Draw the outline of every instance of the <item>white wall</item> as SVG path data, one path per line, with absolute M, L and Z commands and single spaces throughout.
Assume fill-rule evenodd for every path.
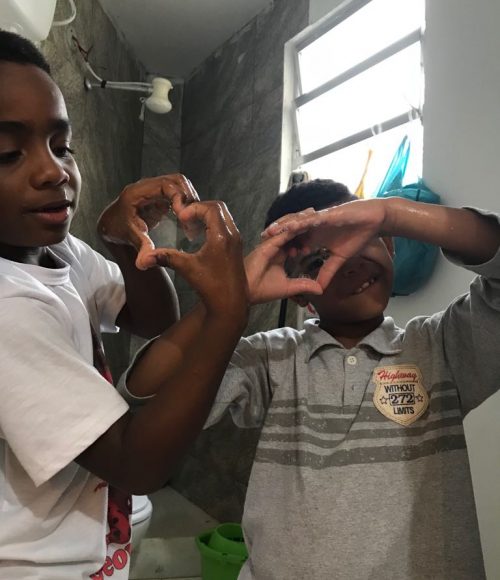
M 442 0 L 438 2 L 427 0 L 427 25 L 424 54 L 425 59 L 426 89 L 424 116 L 424 178 L 432 188 L 441 193 L 448 204 L 457 206 L 469 204 L 500 211 L 500 36 L 497 29 L 500 24 L 500 2 L 496 0 Z M 468 445 L 487 575 L 490 580 L 500 578 L 500 436 L 500 393 L 487 401 L 467 417 L 464 423 Z M 439 306 L 464 289 L 468 277 L 464 272 L 447 264 L 438 271 L 430 287 L 424 290 L 415 302 L 419 309 L 430 311 L 435 304 Z
M 500 117 L 499 113 L 500 99 L 500 36 L 497 31 L 500 20 L 500 2 L 496 0 L 442 0 L 427 2 L 426 13 L 427 28 L 424 45 L 425 79 L 426 85 L 424 112 L 424 153 L 423 176 L 428 185 L 442 196 L 445 203 L 456 206 L 469 205 L 500 211 L 500 197 L 498 193 L 500 182 Z M 427 287 L 410 297 L 401 297 L 393 300 L 389 312 L 401 324 L 416 314 L 429 314 L 445 307 L 451 299 L 466 290 L 471 277 L 466 271 L 455 268 L 441 258 L 434 276 Z
M 424 153 L 423 176 L 428 185 L 442 196 L 445 203 L 455 206 L 472 205 L 500 212 L 500 79 L 500 0 L 427 0 L 426 7 L 427 26 L 424 45 L 426 87 L 424 117 Z M 500 392 L 469 415 L 464 422 L 469 450 L 485 563 L 489 580 L 500 580 L 500 448 Z M 466 291 L 471 277 L 466 271 L 452 266 L 441 258 L 432 281 L 421 291 L 412 296 L 394 299 L 388 311 L 401 325 L 414 315 L 433 313 L 443 308 L 456 296 Z M 339 4 L 339 0 L 310 0 L 310 23 L 314 22 Z

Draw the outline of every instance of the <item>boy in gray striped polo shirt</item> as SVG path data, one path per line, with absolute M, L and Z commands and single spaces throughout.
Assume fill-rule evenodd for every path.
M 221 386 L 208 423 L 213 425 L 228 408 L 237 426 L 263 426 L 247 492 L 243 521 L 250 557 L 240 574 L 240 580 L 344 579 L 365 580 L 477 580 L 485 577 L 462 422 L 464 415 L 500 388 L 500 257 L 497 253 L 500 237 L 498 219 L 472 211 L 390 199 L 357 201 L 318 213 L 307 212 L 270 228 L 270 235 L 286 229 L 302 234 L 292 268 L 319 281 L 326 289 L 321 296 L 296 296 L 301 305 L 311 302 L 320 317 L 306 322 L 304 330 L 283 328 L 253 335 L 240 341 Z M 455 300 L 446 311 L 427 317 L 415 318 L 402 330 L 383 314 L 391 293 L 392 271 L 392 240 L 379 235 L 414 238 L 440 245 L 458 262 L 480 275 L 471 284 L 470 293 Z M 268 224 L 286 214 L 312 207 L 318 210 L 355 199 L 341 184 L 318 181 L 297 185 L 275 201 L 268 214 Z M 313 251 L 319 247 L 334 252 L 317 274 L 324 257 Z M 259 287 L 250 270 L 255 253 L 246 259 L 250 286 Z
M 240 340 L 219 390 L 207 426 L 216 423 L 228 409 L 238 427 L 262 427 L 246 498 L 243 525 L 250 555 L 238 580 L 366 580 L 478 580 L 485 577 L 462 422 L 465 415 L 498 389 L 500 381 L 498 346 L 500 331 L 500 226 L 497 218 L 485 212 L 416 203 L 397 198 L 356 201 L 344 186 L 325 180 L 297 185 L 276 200 L 269 212 L 267 239 L 245 259 L 251 303 L 291 294 L 291 281 L 284 272 L 285 258 L 290 272 L 304 276 L 304 287 L 311 292 L 294 297 L 300 304 L 312 303 L 320 318 L 306 321 L 304 330 L 283 328 L 257 334 Z M 457 298 L 444 312 L 411 320 L 403 330 L 383 314 L 392 291 L 392 236 L 403 236 L 442 246 L 448 258 L 478 274 L 466 295 Z M 139 397 L 154 392 L 156 387 L 148 376 L 148 367 L 166 373 L 169 362 L 161 359 L 161 343 L 147 349 L 128 379 L 128 389 Z M 283 245 L 296 235 L 293 251 Z M 278 220 L 293 211 L 302 213 Z

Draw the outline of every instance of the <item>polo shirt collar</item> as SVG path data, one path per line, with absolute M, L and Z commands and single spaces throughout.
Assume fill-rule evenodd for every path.
M 396 326 L 391 317 L 386 317 L 381 325 L 360 341 L 356 348 L 364 346 L 369 347 L 382 355 L 392 355 L 399 354 L 402 350 L 402 339 L 404 331 Z M 306 363 L 316 354 L 319 349 L 329 345 L 342 349 L 346 348 L 341 343 L 328 333 L 319 327 L 319 319 L 310 319 L 305 321 L 304 326 L 304 342 L 306 350 Z

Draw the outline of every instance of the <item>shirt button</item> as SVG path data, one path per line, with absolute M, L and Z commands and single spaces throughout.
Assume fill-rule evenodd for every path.
M 357 363 L 357 359 L 356 357 L 351 355 L 347 357 L 347 363 L 350 365 L 356 365 Z

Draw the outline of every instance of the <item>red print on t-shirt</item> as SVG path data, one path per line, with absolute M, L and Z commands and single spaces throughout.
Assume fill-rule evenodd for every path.
M 125 544 L 130 540 L 131 534 L 131 530 L 129 517 L 131 512 L 131 495 L 116 488 L 110 486 L 108 489 L 108 516 L 109 532 L 106 539 L 108 544 L 112 543 Z
M 120 579 L 128 567 L 131 548 L 130 540 L 131 536 L 130 516 L 131 512 L 131 495 L 111 486 L 103 481 L 96 486 L 95 492 L 107 487 L 108 501 L 108 532 L 106 536 L 107 556 L 101 569 L 90 577 L 93 580 L 103 580 L 114 575 L 115 571 L 121 570 Z M 105 357 L 102 344 L 93 328 L 91 327 L 94 356 L 94 367 L 112 384 L 112 376 Z

